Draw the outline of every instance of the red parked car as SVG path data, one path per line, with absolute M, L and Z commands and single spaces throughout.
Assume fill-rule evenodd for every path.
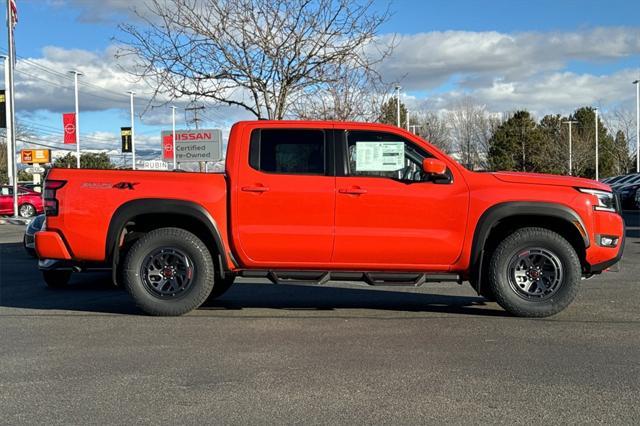
M 44 212 L 43 206 L 42 197 L 40 193 L 30 190 L 22 186 L 18 186 L 18 212 L 20 216 L 26 218 L 35 216 Z M 2 186 L 0 189 L 0 215 L 9 215 L 13 214 L 13 187 L 9 186 Z

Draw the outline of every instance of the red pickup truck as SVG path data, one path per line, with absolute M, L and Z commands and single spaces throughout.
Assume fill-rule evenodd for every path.
M 516 316 L 545 317 L 563 310 L 574 299 L 582 278 L 605 271 L 621 259 L 624 242 L 624 226 L 617 200 L 608 186 L 588 179 L 524 173 L 472 173 L 427 142 L 399 128 L 377 124 L 330 122 L 247 121 L 234 124 L 229 135 L 225 174 L 143 171 L 52 169 L 45 184 L 46 229 L 36 234 L 36 246 L 45 280 L 51 287 L 65 285 L 72 270 L 79 271 L 99 265 L 112 268 L 114 280 L 124 285 L 144 312 L 154 315 L 181 315 L 224 293 L 237 277 L 265 277 L 276 283 L 288 282 L 325 283 L 330 280 L 359 280 L 371 285 L 418 285 L 438 281 L 469 282 L 478 293 L 496 302 Z

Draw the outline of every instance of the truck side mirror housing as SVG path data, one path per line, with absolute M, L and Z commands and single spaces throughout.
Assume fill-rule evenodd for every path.
M 425 158 L 422 163 L 424 173 L 428 175 L 439 176 L 446 174 L 447 169 L 446 164 L 442 161 L 438 159 L 432 158 Z

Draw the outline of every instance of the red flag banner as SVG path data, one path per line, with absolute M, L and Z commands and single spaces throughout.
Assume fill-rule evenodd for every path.
M 162 142 L 163 148 L 163 159 L 166 160 L 173 160 L 173 137 L 170 133 L 169 135 L 165 135 Z
M 64 140 L 64 144 L 76 144 L 76 117 L 75 113 L 64 113 L 63 116 Z
M 9 0 L 10 2 L 11 14 L 12 14 L 11 18 L 12 28 L 15 27 L 15 26 L 18 21 L 18 11 L 17 7 L 16 2 L 15 0 Z

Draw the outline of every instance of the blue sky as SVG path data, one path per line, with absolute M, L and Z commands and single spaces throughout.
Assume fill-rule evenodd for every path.
M 640 72 L 640 1 L 548 0 L 525 1 L 515 0 L 404 1 L 398 0 L 391 4 L 392 17 L 382 28 L 382 37 L 396 34 L 399 46 L 381 72 L 389 81 L 400 78 L 409 107 L 445 109 L 462 96 L 470 96 L 490 110 L 500 112 L 524 107 L 539 114 L 550 112 L 566 113 L 584 104 L 596 104 L 606 108 L 630 107 L 634 93 L 630 80 Z M 18 0 L 20 22 L 16 30 L 16 43 L 18 56 L 64 73 L 74 66 L 91 65 L 91 87 L 81 87 L 81 129 L 97 146 L 116 138 L 118 127 L 128 125 L 127 98 L 120 94 L 132 87 L 120 78 L 112 56 L 113 38 L 122 36 L 116 23 L 129 17 L 127 8 L 142 1 L 104 0 L 98 2 L 83 0 Z M 55 139 L 55 129 L 61 126 L 60 112 L 73 110 L 73 99 L 67 88 L 56 89 L 55 84 L 68 86 L 68 80 L 18 62 L 23 94 L 18 93 L 17 107 L 19 116 L 31 124 L 39 123 L 44 136 Z M 155 112 L 136 124 L 141 138 L 147 137 L 149 147 L 153 147 L 163 122 L 168 123 L 168 112 Z M 227 128 L 233 120 L 246 116 L 236 111 L 221 108 L 208 114 L 208 126 Z M 375 7 L 381 10 L 388 6 L 380 0 Z M 2 48 L 6 50 L 6 35 L 3 30 Z M 136 101 L 136 110 L 143 108 L 143 102 Z

